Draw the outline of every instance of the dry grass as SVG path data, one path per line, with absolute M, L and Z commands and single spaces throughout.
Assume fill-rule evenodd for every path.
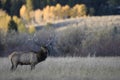
M 98 16 L 94 17 L 96 16 L 90 17 L 86 17 L 78 18 L 74 18 L 58 21 L 56 21 L 52 24 L 55 24 L 53 25 L 56 29 L 57 27 L 57 31 L 63 31 L 63 30 L 68 28 L 69 27 L 74 27 L 72 28 L 77 27 L 82 27 L 95 28 L 99 28 L 97 29 L 102 28 L 110 28 L 116 26 L 120 26 L 120 16 L 118 15 L 116 16 Z
M 73 57 L 58 58 L 54 58 L 49 57 L 46 61 L 43 62 L 38 64 L 35 69 L 36 70 L 30 71 L 30 66 L 18 66 L 17 70 L 15 72 L 11 72 L 9 69 L 11 66 L 10 61 L 6 58 L 1 58 L 0 61 L 0 80 L 119 80 L 120 78 L 120 58 L 118 57 L 100 58 L 101 57 L 96 58 L 92 57 L 93 58 L 87 57 L 89 58 Z

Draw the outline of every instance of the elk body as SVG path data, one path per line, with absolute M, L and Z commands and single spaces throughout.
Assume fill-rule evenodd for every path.
M 42 61 L 44 61 L 47 57 L 48 51 L 47 47 L 41 47 L 41 50 L 38 52 L 26 52 L 28 53 L 24 52 L 14 52 L 10 54 L 12 55 L 9 55 L 9 59 L 11 60 L 12 67 L 11 65 L 11 70 L 16 70 L 17 66 L 20 65 L 30 65 L 31 66 L 31 70 L 35 68 L 35 65 Z

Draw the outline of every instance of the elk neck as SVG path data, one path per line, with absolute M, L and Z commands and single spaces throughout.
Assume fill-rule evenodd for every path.
M 38 59 L 38 61 L 42 61 L 46 59 L 47 57 L 47 50 L 43 49 L 42 49 L 37 53 Z

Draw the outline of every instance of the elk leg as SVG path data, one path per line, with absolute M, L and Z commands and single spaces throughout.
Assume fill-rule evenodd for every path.
M 14 65 L 12 61 L 11 62 L 12 65 L 10 69 L 12 71 L 14 69 Z
M 17 63 L 14 67 L 14 69 L 15 71 L 18 65 Z
M 14 65 L 13 63 L 13 69 L 11 70 L 16 70 L 16 69 L 18 65 L 16 62 Z
M 35 64 L 31 64 L 31 69 L 32 71 L 35 67 Z
M 12 65 L 10 69 L 11 70 L 13 70 L 14 67 L 12 63 Z

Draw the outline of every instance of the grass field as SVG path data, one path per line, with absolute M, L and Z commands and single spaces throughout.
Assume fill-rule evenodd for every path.
M 9 60 L 6 58 L 0 58 L 0 80 L 119 80 L 120 78 L 120 58 L 118 57 L 101 58 L 101 57 L 96 58 L 92 57 L 93 58 L 87 57 L 89 58 L 73 57 L 67 57 L 63 58 L 60 57 L 56 58 L 48 57 L 44 62 L 37 64 L 35 70 L 31 71 L 30 69 L 30 66 L 18 66 L 17 70 L 15 72 L 11 72 L 10 69 L 11 65 Z

